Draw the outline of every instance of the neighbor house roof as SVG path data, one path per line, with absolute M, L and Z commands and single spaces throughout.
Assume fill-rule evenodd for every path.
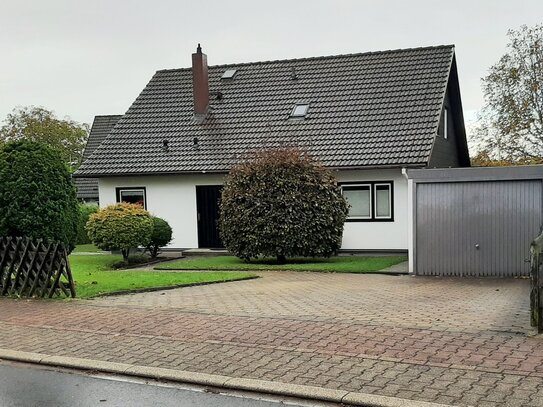
M 99 116 L 95 116 L 83 155 L 83 163 L 99 145 L 104 141 L 108 134 L 122 116 L 123 115 L 103 115 Z M 77 190 L 77 198 L 85 200 L 98 200 L 98 180 L 95 178 L 76 178 L 75 182 Z
M 450 73 L 454 66 L 454 45 L 288 60 L 209 66 L 210 109 L 207 117 L 202 123 L 194 119 L 191 68 L 158 71 L 105 140 L 83 164 L 77 172 L 77 176 L 102 176 L 148 174 L 170 174 L 188 172 L 224 172 L 253 150 L 279 146 L 294 146 L 307 149 L 327 166 L 337 168 L 423 166 L 428 163 L 437 128 Z M 310 104 L 305 119 L 291 119 L 290 115 L 296 104 Z M 230 69 L 237 69 L 233 79 L 220 79 L 224 72 Z

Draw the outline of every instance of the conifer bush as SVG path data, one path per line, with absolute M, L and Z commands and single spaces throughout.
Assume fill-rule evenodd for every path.
M 70 252 L 75 247 L 78 229 L 79 211 L 75 187 L 72 181 L 70 171 L 58 152 L 45 144 L 29 141 L 13 141 L 0 146 L 0 235 L 11 236 L 24 236 L 63 243 Z
M 91 214 L 96 213 L 99 209 L 98 204 L 88 203 L 83 203 L 79 205 L 79 213 L 78 228 L 77 243 L 78 245 L 87 244 L 91 243 L 86 230 L 86 225 L 88 221 Z

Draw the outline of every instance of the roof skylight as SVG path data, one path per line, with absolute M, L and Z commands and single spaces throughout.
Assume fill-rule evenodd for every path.
M 310 104 L 297 104 L 293 109 L 290 116 L 292 118 L 305 118 L 306 115 L 308 111 L 309 105 Z
M 237 71 L 237 69 L 227 69 L 223 74 L 221 78 L 222 79 L 233 79 Z

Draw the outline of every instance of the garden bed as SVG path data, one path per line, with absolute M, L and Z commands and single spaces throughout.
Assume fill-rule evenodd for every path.
M 300 258 L 288 259 L 287 264 L 277 264 L 275 259 L 261 259 L 249 262 L 244 261 L 234 256 L 215 256 L 213 257 L 203 257 L 193 258 L 176 261 L 158 266 L 153 269 L 158 270 L 213 270 L 224 271 L 231 270 L 235 271 L 242 270 L 254 271 L 263 270 L 290 271 L 346 272 L 347 273 L 367 273 L 376 272 L 400 263 L 407 261 L 407 256 L 346 256 L 326 258 Z

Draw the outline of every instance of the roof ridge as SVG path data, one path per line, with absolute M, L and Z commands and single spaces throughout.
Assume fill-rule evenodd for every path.
M 117 114 L 113 115 L 109 114 L 111 115 L 96 115 L 94 116 L 95 118 L 100 117 L 119 117 L 124 115 L 122 114 Z
M 208 68 L 233 67 L 239 67 L 251 65 L 268 64 L 283 62 L 308 61 L 326 59 L 344 58 L 356 56 L 375 55 L 391 53 L 395 53 L 426 50 L 433 49 L 455 48 L 455 44 L 441 44 L 443 45 L 426 46 L 406 48 L 402 48 L 354 53 L 341 54 L 317 56 L 311 57 L 293 58 L 246 62 L 213 65 L 209 65 Z M 186 67 L 184 68 L 177 68 L 161 69 L 155 72 L 181 71 L 193 69 L 190 67 Z

